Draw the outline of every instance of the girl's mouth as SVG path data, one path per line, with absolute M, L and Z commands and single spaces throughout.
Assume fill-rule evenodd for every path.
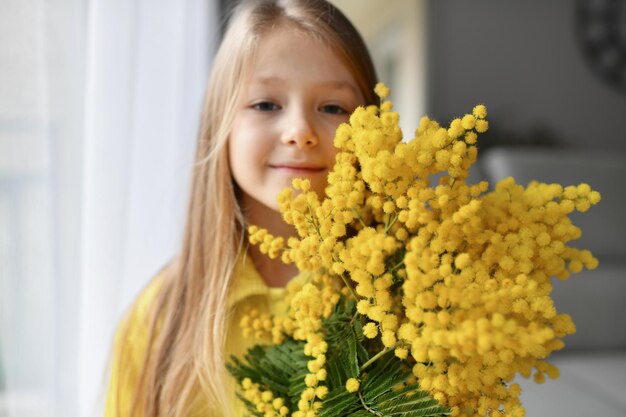
M 277 170 L 290 173 L 311 174 L 323 172 L 325 171 L 325 168 L 320 166 L 301 164 L 291 164 L 287 163 L 285 164 L 280 164 L 270 165 L 271 168 Z

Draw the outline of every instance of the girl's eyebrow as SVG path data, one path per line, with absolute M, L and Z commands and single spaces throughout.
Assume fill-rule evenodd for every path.
M 334 89 L 345 89 L 349 90 L 356 95 L 358 95 L 358 91 L 355 87 L 355 86 L 348 82 L 339 80 L 335 81 L 335 80 L 324 82 L 319 84 L 320 87 L 328 87 Z

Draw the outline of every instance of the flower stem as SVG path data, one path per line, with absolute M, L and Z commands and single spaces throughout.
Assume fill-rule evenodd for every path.
M 367 226 L 362 218 L 356 209 L 353 208 L 352 210 L 356 217 L 364 228 L 367 227 Z
M 393 272 L 400 267 L 404 265 L 404 261 L 403 260 L 401 261 L 392 267 L 389 271 L 389 272 Z
M 346 276 L 342 272 L 341 277 L 341 278 L 346 286 L 350 291 L 355 300 L 359 300 L 359 298 L 354 289 L 347 280 Z
M 380 417 L 381 417 L 385 416 L 380 412 L 376 410 L 369 407 L 365 401 L 364 397 L 362 395 L 360 389 L 358 392 L 359 398 L 363 407 L 370 413 Z
M 316 221 L 314 213 L 312 208 L 310 204 L 308 202 L 307 205 L 308 209 L 310 217 L 310 218 L 309 222 L 312 224 L 316 231 L 320 239 L 322 241 L 322 237 L 318 222 Z
M 363 371 L 381 357 L 383 356 L 390 351 L 394 347 L 385 347 L 384 349 L 379 352 L 360 367 L 360 371 L 362 372 Z
M 394 213 L 393 219 L 392 217 L 391 219 L 391 214 L 386 215 L 385 234 L 389 233 L 388 232 L 395 223 L 398 218 L 398 215 Z

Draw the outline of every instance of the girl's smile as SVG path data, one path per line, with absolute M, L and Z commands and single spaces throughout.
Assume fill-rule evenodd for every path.
M 236 112 L 229 140 L 229 154 L 232 176 L 242 192 L 241 203 L 250 216 L 257 217 L 269 210 L 277 213 L 278 205 L 275 198 L 283 188 L 290 186 L 292 179 L 296 177 L 309 178 L 314 191 L 323 196 L 326 185 L 328 171 L 332 168 L 337 150 L 333 145 L 335 130 L 343 122 L 347 121 L 351 112 L 359 105 L 364 104 L 364 99 L 351 72 L 331 49 L 321 42 L 289 26 L 279 26 L 266 34 L 261 38 L 255 60 L 251 63 L 248 80 L 243 87 L 240 105 Z
M 318 173 L 326 173 L 327 169 L 326 167 L 317 164 L 305 162 L 282 162 L 284 163 L 269 164 L 270 168 L 288 173 L 294 174 L 294 176 L 303 175 L 310 175 Z

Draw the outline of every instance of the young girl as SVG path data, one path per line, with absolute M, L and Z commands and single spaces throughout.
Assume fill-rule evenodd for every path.
M 115 342 L 105 417 L 243 416 L 243 408 L 235 396 L 236 385 L 225 369 L 225 360 L 232 354 L 242 355 L 253 342 L 241 338 L 238 317 L 244 304 L 253 304 L 262 311 L 275 312 L 283 308 L 280 301 L 283 286 L 298 273 L 293 266 L 267 259 L 256 247 L 247 249 L 245 230 L 248 224 L 257 224 L 275 235 L 290 236 L 296 232 L 282 221 L 276 200 L 277 194 L 296 177 L 308 178 L 317 193 L 324 193 L 327 174 L 334 164 L 333 138 L 335 130 L 357 106 L 376 103 L 373 89 L 377 79 L 370 57 L 359 34 L 342 13 L 324 0 L 254 0 L 241 2 L 234 11 L 227 31 L 214 61 L 206 96 L 193 175 L 187 222 L 181 250 L 176 259 L 159 273 L 139 297 L 119 327 Z

